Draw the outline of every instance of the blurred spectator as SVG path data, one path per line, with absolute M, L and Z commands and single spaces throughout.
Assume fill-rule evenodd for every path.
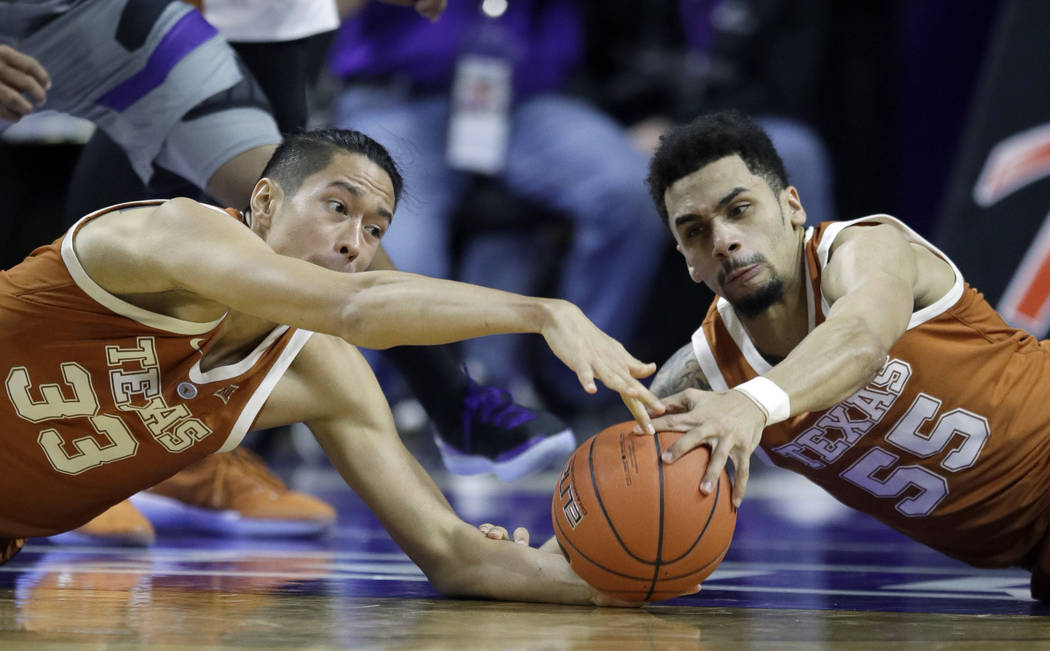
M 414 419 L 397 418 L 404 434 L 418 434 L 428 417 L 434 426 L 437 448 L 445 465 L 455 473 L 470 474 L 492 471 L 507 481 L 536 471 L 568 455 L 575 447 L 571 429 L 552 414 L 527 409 L 515 403 L 508 393 L 474 383 L 464 372 L 457 350 L 450 347 L 391 347 L 382 354 L 404 375 L 417 401 Z M 282 134 L 302 129 L 308 120 L 307 89 L 312 47 L 338 26 L 336 6 L 332 0 L 257 0 L 247 3 L 236 0 L 209 0 L 202 4 L 206 18 L 213 20 L 240 57 L 234 57 L 242 76 L 242 85 L 216 95 L 188 114 L 187 121 L 197 121 L 206 116 L 225 121 L 228 127 L 196 152 L 216 148 L 238 130 L 237 116 L 246 106 L 270 110 Z M 198 193 L 178 176 L 156 166 L 148 191 L 131 168 L 126 152 L 103 133 L 97 133 L 84 149 L 71 185 L 68 210 L 70 222 L 90 211 L 128 199 L 149 196 L 194 196 Z M 423 22 L 436 19 L 444 9 L 444 0 L 386 0 L 392 5 L 412 5 L 391 9 L 397 15 L 406 15 Z M 263 160 L 257 165 L 237 165 L 236 187 L 244 195 L 217 195 L 226 206 L 242 207 L 261 172 Z M 371 268 L 393 269 L 381 248 Z M 413 451 L 421 456 L 437 455 L 432 446 L 421 449 L 417 440 Z M 256 448 L 267 452 L 273 437 L 256 438 Z M 360 8 L 344 2 L 341 10 L 351 12 Z M 146 5 L 167 0 L 138 0 Z M 273 143 L 280 141 L 275 131 Z
M 332 107 L 336 126 L 359 129 L 378 139 L 403 165 L 407 187 L 416 189 L 398 208 L 399 225 L 383 243 L 402 269 L 439 277 L 455 276 L 451 258 L 452 216 L 461 201 L 470 201 L 480 175 L 495 178 L 518 198 L 564 217 L 573 226 L 572 244 L 562 260 L 557 295 L 578 304 L 597 325 L 624 342 L 634 329 L 662 251 L 670 243 L 645 193 L 646 156 L 634 147 L 621 126 L 589 104 L 561 92 L 581 56 L 582 32 L 576 4 L 567 0 L 516 0 L 512 2 L 453 0 L 436 24 L 372 3 L 355 19 L 345 22 L 333 48 L 331 68 L 347 85 Z M 482 228 L 464 244 L 460 280 L 529 293 L 549 260 L 536 253 L 521 230 L 489 232 Z M 527 376 L 519 339 L 504 337 L 473 342 L 467 348 L 495 381 L 510 383 Z M 575 379 L 557 369 L 554 359 L 542 362 L 537 387 L 561 406 L 579 394 Z
M 829 0 L 653 0 L 641 11 L 625 0 L 611 0 L 599 6 L 589 5 L 587 63 L 592 75 L 588 88 L 599 104 L 628 125 L 637 145 L 651 154 L 664 130 L 673 122 L 686 122 L 700 112 L 733 107 L 756 116 L 784 159 L 792 184 L 797 187 L 813 223 L 836 218 L 832 192 L 832 168 L 820 136 L 810 127 L 818 111 L 820 74 L 831 17 Z

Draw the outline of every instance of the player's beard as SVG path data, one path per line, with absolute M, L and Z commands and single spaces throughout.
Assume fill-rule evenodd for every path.
M 723 269 L 721 281 L 730 273 L 736 269 L 754 264 L 761 264 L 765 266 L 770 276 L 769 280 L 761 287 L 747 295 L 734 299 L 726 298 L 734 308 L 742 317 L 750 319 L 758 316 L 771 306 L 781 301 L 784 295 L 784 284 L 782 279 L 772 267 L 768 265 L 764 256 L 757 253 L 746 259 L 737 261 Z
M 784 285 L 782 279 L 774 271 L 770 270 L 771 278 L 766 284 L 753 293 L 730 302 L 736 311 L 742 316 L 749 319 L 757 317 L 770 307 L 783 299 L 784 293 Z

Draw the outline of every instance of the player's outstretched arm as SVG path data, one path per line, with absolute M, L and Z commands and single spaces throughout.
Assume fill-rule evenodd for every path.
M 563 300 L 529 297 L 458 282 L 393 271 L 350 273 L 333 271 L 296 258 L 277 254 L 258 236 L 234 220 L 222 217 L 213 209 L 188 199 L 174 199 L 156 208 L 151 216 L 113 214 L 85 225 L 75 242 L 88 273 L 102 286 L 115 294 L 155 294 L 176 291 L 202 304 L 204 320 L 213 319 L 230 309 L 267 320 L 336 335 L 355 345 L 381 349 L 396 345 L 432 345 L 500 333 L 537 333 L 543 335 L 555 355 L 576 372 L 585 391 L 594 392 L 596 379 L 623 395 L 640 401 L 659 414 L 663 404 L 637 380 L 654 372 L 655 365 L 642 363 L 587 319 L 576 306 Z
M 416 562 L 439 591 L 453 596 L 544 602 L 585 604 L 599 602 L 599 596 L 571 571 L 564 557 L 506 541 L 494 540 L 457 517 L 436 485 L 401 443 L 385 400 L 370 368 L 355 348 L 335 338 L 315 335 L 296 359 L 260 417 L 267 425 L 303 417 L 343 478 L 368 505 L 399 546 Z
M 881 369 L 890 348 L 905 331 L 914 306 L 918 278 L 917 254 L 896 227 L 889 225 L 844 228 L 832 248 L 831 261 L 823 275 L 822 291 L 832 306 L 825 321 L 804 338 L 785 359 L 764 375 L 788 395 L 791 415 L 827 408 L 855 393 Z M 768 417 L 745 394 L 732 390 L 720 394 L 689 388 L 664 399 L 668 413 L 652 421 L 657 430 L 680 431 L 685 433 L 665 454 L 665 460 L 671 462 L 703 443 L 712 447 L 711 461 L 700 485 L 701 491 L 710 492 L 729 458 L 736 469 L 733 494 L 734 503 L 739 506 L 746 491 L 750 455 L 758 445 Z

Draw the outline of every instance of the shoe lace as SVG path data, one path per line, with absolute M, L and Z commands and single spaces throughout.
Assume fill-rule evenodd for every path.
M 514 402 L 510 393 L 497 387 L 479 385 L 467 374 L 468 384 L 461 415 L 464 438 L 464 443 L 469 446 L 473 423 L 491 425 L 505 429 L 511 429 L 536 417 L 535 413 L 527 408 Z

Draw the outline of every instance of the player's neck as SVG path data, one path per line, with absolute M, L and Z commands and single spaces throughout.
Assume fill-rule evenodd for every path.
M 808 333 L 808 298 L 806 288 L 808 280 L 802 246 L 800 245 L 795 263 L 792 267 L 794 272 L 784 279 L 784 294 L 782 299 L 754 318 L 740 318 L 757 349 L 765 357 L 777 360 L 784 358 Z

